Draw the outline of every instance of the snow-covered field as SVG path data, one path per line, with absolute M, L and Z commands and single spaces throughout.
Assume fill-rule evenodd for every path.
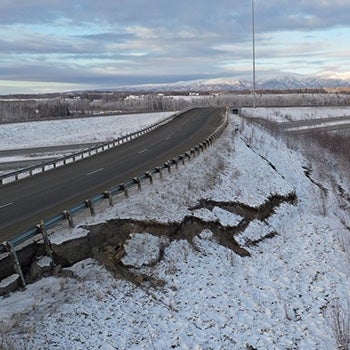
M 6 124 L 0 124 L 0 150 L 19 149 L 62 145 L 79 144 L 110 141 L 119 137 L 138 130 L 164 119 L 174 112 L 162 112 L 160 113 L 154 113 L 95 117 L 45 121 L 35 122 L 29 122 Z
M 127 198 L 118 200 L 114 207 L 101 211 L 94 217 L 79 217 L 75 224 L 92 224 L 111 219 L 130 218 L 159 222 L 182 221 L 187 215 L 230 228 L 242 222 L 242 216 L 224 209 L 224 203 L 244 203 L 247 208 L 259 206 L 270 201 L 273 195 L 285 196 L 295 192 L 297 203 L 281 203 L 265 219 L 250 218 L 249 224 L 236 233 L 236 241 L 251 255 L 242 257 L 220 243 L 212 231 L 205 229 L 191 240 L 168 240 L 150 232 L 136 232 L 125 245 L 126 254 L 122 260 L 134 274 L 147 274 L 160 284 L 150 284 L 146 281 L 135 283 L 115 278 L 112 273 L 93 259 L 82 261 L 69 268 L 72 272 L 71 277 L 48 277 L 28 286 L 25 290 L 0 299 L 0 330 L 4 344 L 15 344 L 16 349 L 249 349 L 336 349 L 335 320 L 344 316 L 344 323 L 349 322 L 350 280 L 349 194 L 350 190 L 348 180 L 331 157 L 325 157 L 322 166 L 287 147 L 283 140 L 232 115 L 227 129 L 213 147 L 184 166 Z M 53 242 L 87 233 L 81 227 L 57 232 L 51 237 Z M 214 200 L 216 204 L 213 208 L 194 208 L 202 198 Z M 163 256 L 159 253 L 164 246 Z
M 276 122 L 281 122 L 294 121 L 315 119 L 324 118 L 329 118 L 346 116 L 350 116 L 350 107 L 338 107 L 334 106 L 332 107 L 300 107 L 296 108 L 292 107 L 278 108 L 267 108 L 259 107 L 254 109 L 248 108 L 242 108 L 242 113 L 246 114 L 247 116 L 264 118 L 265 119 Z

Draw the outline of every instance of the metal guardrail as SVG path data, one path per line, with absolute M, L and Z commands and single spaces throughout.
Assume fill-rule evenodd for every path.
M 168 122 L 175 117 L 182 112 L 178 112 L 173 114 L 165 119 L 150 125 L 138 131 L 127 134 L 111 141 L 105 142 L 78 152 L 73 153 L 66 156 L 55 159 L 50 161 L 46 161 L 40 164 L 35 165 L 27 167 L 8 173 L 4 174 L 0 176 L 0 186 L 5 186 L 4 179 L 13 179 L 7 183 L 10 183 L 14 181 L 18 181 L 26 177 L 35 175 L 39 173 L 53 169 L 59 166 L 61 166 L 77 161 L 81 160 L 93 155 L 104 151 L 109 149 L 120 145 L 133 139 L 156 129 L 162 125 Z
M 139 176 L 129 180 L 122 184 L 117 185 L 83 202 L 78 203 L 69 209 L 62 212 L 17 235 L 0 245 L 0 254 L 3 253 L 10 252 L 16 255 L 14 248 L 42 233 L 45 241 L 46 230 L 51 228 L 66 220 L 69 222 L 70 227 L 74 227 L 74 224 L 72 215 L 87 209 L 90 209 L 91 216 L 95 214 L 94 204 L 104 200 L 108 200 L 110 205 L 113 206 L 113 195 L 123 193 L 128 197 L 128 189 L 137 186 L 141 189 L 141 183 L 147 180 L 153 183 L 153 175 L 158 174 L 162 175 L 163 170 L 170 172 L 172 167 L 177 167 L 180 161 L 183 165 L 186 159 L 190 159 L 206 149 L 220 136 L 228 124 L 228 112 L 226 112 L 222 124 L 206 139 L 183 154 L 176 157 L 155 168 L 153 168 L 144 173 Z M 179 113 L 177 113 L 171 117 L 176 117 Z M 15 255 L 14 260 L 17 259 Z

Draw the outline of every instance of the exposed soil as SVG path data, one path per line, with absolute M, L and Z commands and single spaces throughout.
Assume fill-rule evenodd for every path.
M 42 256 L 44 249 L 38 242 L 31 259 L 22 265 L 26 277 L 26 281 L 30 283 L 37 279 L 50 274 L 60 275 L 63 268 L 69 267 L 79 261 L 89 258 L 94 258 L 99 261 L 119 279 L 125 279 L 138 285 L 153 287 L 163 287 L 164 282 L 142 274 L 132 268 L 123 265 L 121 260 L 125 253 L 124 245 L 133 233 L 149 233 L 163 238 L 166 243 L 161 247 L 159 257 L 155 264 L 161 260 L 167 245 L 176 240 L 187 240 L 196 251 L 198 249 L 193 238 L 199 235 L 205 230 L 210 230 L 218 243 L 242 257 L 250 257 L 250 252 L 245 248 L 257 245 L 265 239 L 271 239 L 278 234 L 274 231 L 269 233 L 255 240 L 247 240 L 244 247 L 238 244 L 235 238 L 236 235 L 244 231 L 253 220 L 265 221 L 275 213 L 275 209 L 284 203 L 294 205 L 297 201 L 297 195 L 292 192 L 285 196 L 277 195 L 271 195 L 260 207 L 251 207 L 243 203 L 235 202 L 223 202 L 206 199 L 200 200 L 196 206 L 189 209 L 193 210 L 205 208 L 211 211 L 217 207 L 240 216 L 242 220 L 235 226 L 224 225 L 217 220 L 206 221 L 193 215 L 185 216 L 181 222 L 161 223 L 149 220 L 115 219 L 96 225 L 84 226 L 89 232 L 86 236 L 66 241 L 59 245 L 53 244 L 51 246 L 55 265 L 48 268 L 38 269 L 37 264 L 38 257 Z
M 135 220 L 129 219 L 111 220 L 106 223 L 84 227 L 90 231 L 89 237 L 92 239 L 96 236 L 104 236 L 109 244 L 93 250 L 93 256 L 108 268 L 119 278 L 125 278 L 134 283 L 139 284 L 145 281 L 152 286 L 161 286 L 163 282 L 154 280 L 148 276 L 141 275 L 123 265 L 121 259 L 125 253 L 123 247 L 126 240 L 128 240 L 131 234 L 145 232 L 165 238 L 169 245 L 173 240 L 187 240 L 195 250 L 197 248 L 194 242 L 194 237 L 199 235 L 204 230 L 210 230 L 218 243 L 233 251 L 235 253 L 243 257 L 249 257 L 250 253 L 246 248 L 239 245 L 235 239 L 235 235 L 245 230 L 251 221 L 256 220 L 264 221 L 275 213 L 275 209 L 283 203 L 296 204 L 297 198 L 296 193 L 291 193 L 285 196 L 277 195 L 270 196 L 263 204 L 258 207 L 251 207 L 242 203 L 232 202 L 221 202 L 205 199 L 200 200 L 198 204 L 189 210 L 194 210 L 204 208 L 212 211 L 215 206 L 243 217 L 237 226 L 224 226 L 218 221 L 204 221 L 203 219 L 193 216 L 187 216 L 180 222 L 162 223 L 146 220 Z M 274 231 L 263 236 L 256 240 L 247 240 L 246 247 L 255 246 L 266 239 L 271 239 L 278 234 Z M 158 261 L 162 259 L 165 247 L 164 245 L 161 249 Z

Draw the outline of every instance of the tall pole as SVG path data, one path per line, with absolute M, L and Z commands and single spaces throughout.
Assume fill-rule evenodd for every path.
M 253 108 L 257 107 L 256 106 L 256 81 L 255 62 L 255 15 L 254 4 L 254 0 L 252 0 L 252 28 L 253 46 Z

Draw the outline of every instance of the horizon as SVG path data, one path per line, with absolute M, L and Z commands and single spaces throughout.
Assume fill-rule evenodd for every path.
M 2 93 L 0 88 L 0 97 L 19 96 L 39 96 L 61 94 L 78 94 L 88 92 L 94 92 L 98 93 L 111 92 L 150 93 L 167 93 L 172 92 L 176 93 L 195 92 L 229 92 L 236 93 L 249 91 L 253 94 L 253 85 L 252 80 L 242 78 L 218 77 L 218 78 L 175 81 L 170 83 L 151 83 L 128 85 L 105 87 L 95 87 L 79 89 L 73 89 L 45 91 Z M 297 90 L 309 90 L 311 94 L 318 90 L 327 90 L 348 91 L 350 88 L 350 73 L 346 73 L 342 74 L 329 72 L 319 72 L 315 74 L 307 74 L 276 72 L 270 74 L 265 72 L 256 81 L 256 92 L 271 91 L 279 91 L 282 93 L 293 93 Z M 292 84 L 305 84 L 306 81 L 307 86 Z M 231 85 L 231 89 L 227 90 L 229 88 L 225 85 Z M 234 85 L 239 85 L 239 87 L 234 88 Z M 188 90 L 184 90 L 187 86 Z M 278 84 L 283 84 L 283 87 Z M 325 85 L 318 85 L 321 83 Z M 289 81 L 284 79 L 290 79 Z
M 30 0 L 23 4 L 8 2 L 0 5 L 1 32 L 0 47 L 0 94 L 64 92 L 74 90 L 111 89 L 126 86 L 153 84 L 169 84 L 177 82 L 204 79 L 221 79 L 226 78 L 252 80 L 252 7 L 250 2 L 220 0 L 214 3 L 204 3 L 198 0 L 190 2 L 180 0 L 175 3 L 165 3 L 159 0 L 142 1 L 134 0 L 124 3 L 117 1 L 111 3 L 104 0 L 98 4 L 88 1 L 78 1 L 73 4 L 67 0 L 47 4 L 40 0 Z M 260 0 L 255 0 L 255 36 L 257 80 L 264 71 L 268 74 L 317 74 L 321 72 L 350 75 L 346 70 L 350 52 L 347 45 L 350 29 L 347 14 L 350 10 L 350 4 L 340 0 L 308 1 L 297 0 L 290 4 L 283 4 L 279 1 L 273 0 L 267 5 Z

